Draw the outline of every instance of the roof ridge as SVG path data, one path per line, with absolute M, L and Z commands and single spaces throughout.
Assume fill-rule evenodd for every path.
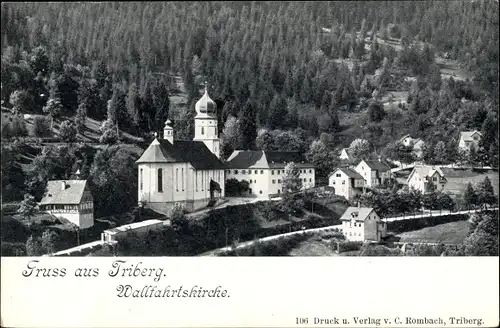
M 265 165 L 269 168 L 269 162 L 267 158 L 266 151 L 262 150 L 261 149 L 263 156 L 263 160 L 265 161 Z

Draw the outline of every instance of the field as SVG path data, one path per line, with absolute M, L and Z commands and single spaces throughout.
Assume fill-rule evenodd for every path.
M 486 176 L 489 178 L 493 186 L 495 194 L 498 195 L 499 193 L 499 172 L 490 171 L 486 173 L 476 172 L 469 170 L 464 170 L 448 168 L 441 168 L 447 179 L 447 182 L 444 188 L 444 192 L 449 192 L 453 194 L 462 194 L 465 190 L 468 183 L 472 183 L 473 186 L 482 181 L 483 181 Z
M 442 224 L 432 227 L 428 227 L 413 231 L 402 233 L 396 236 L 401 237 L 400 242 L 409 242 L 407 243 L 416 242 L 441 243 L 448 244 L 461 244 L 469 232 L 469 224 L 467 220 L 459 221 Z
M 289 256 L 338 256 L 331 247 L 327 246 L 324 242 L 315 240 L 306 240 L 298 245 L 298 247 L 294 248 L 289 252 Z
M 442 79 L 449 79 L 451 76 L 455 80 L 460 80 L 464 81 L 468 79 L 472 81 L 472 76 L 464 70 L 460 68 L 459 63 L 456 61 L 443 58 L 439 57 L 436 57 L 436 62 L 440 69 Z

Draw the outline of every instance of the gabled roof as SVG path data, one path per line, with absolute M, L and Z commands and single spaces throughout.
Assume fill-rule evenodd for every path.
M 424 145 L 425 144 L 423 140 L 419 139 L 417 139 L 413 146 L 414 150 L 421 150 Z
M 376 170 L 382 172 L 389 171 L 390 169 L 390 167 L 386 164 L 380 161 L 376 160 L 362 160 L 360 163 L 364 161 L 368 166 L 372 170 Z
M 40 205 L 55 204 L 79 204 L 86 188 L 86 184 L 87 180 L 52 180 L 48 181 L 45 194 L 40 202 Z M 63 190 L 63 182 L 65 187 Z
M 287 163 L 294 162 L 298 166 L 304 166 L 304 164 L 309 164 L 308 166 L 313 166 L 307 162 L 307 160 L 300 153 L 296 152 L 285 152 L 265 151 L 265 155 L 267 159 L 268 163 L 270 167 L 284 167 Z
M 284 167 L 287 163 L 294 162 L 299 167 L 312 167 L 313 165 L 307 162 L 303 156 L 296 152 L 281 152 L 267 151 L 235 150 L 228 159 L 226 166 L 230 168 L 238 169 L 257 168 L 267 168 Z
M 368 217 L 374 210 L 373 208 L 363 207 L 348 207 L 339 220 L 344 221 L 350 221 L 353 219 L 356 221 L 365 221 Z
M 231 168 L 237 169 L 256 168 L 268 168 L 267 160 L 264 151 L 249 151 L 235 150 L 230 156 L 227 160 L 226 165 Z
M 409 182 L 411 178 L 414 174 L 418 174 L 421 178 L 429 177 L 433 175 L 437 172 L 444 178 L 446 177 L 440 167 L 431 166 L 427 165 L 423 165 L 421 166 L 415 166 L 411 173 L 410 174 L 407 179 Z
M 330 173 L 329 177 L 334 174 L 339 170 L 346 174 L 349 178 L 360 179 L 364 179 L 359 173 L 354 170 L 350 168 L 337 168 L 331 173 Z
M 190 163 L 196 170 L 217 169 L 224 169 L 225 165 L 210 151 L 202 141 L 188 141 L 176 140 L 172 145 L 168 140 L 162 139 L 155 139 L 136 162 L 137 163 Z
M 341 154 L 345 152 L 348 156 L 351 156 L 351 154 L 349 150 L 349 148 L 342 148 L 340 152 Z
M 464 141 L 472 141 L 473 139 L 473 135 L 475 134 L 479 134 L 477 135 L 482 136 L 482 133 L 476 130 L 472 131 L 464 131 L 460 133 L 461 137 Z

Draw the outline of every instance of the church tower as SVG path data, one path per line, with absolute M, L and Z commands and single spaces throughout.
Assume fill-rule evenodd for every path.
M 165 122 L 164 130 L 163 139 L 168 140 L 172 145 L 174 142 L 173 127 L 172 123 L 170 119 L 166 119 L 168 120 Z
M 217 110 L 215 102 L 209 97 L 206 82 L 205 83 L 205 90 L 204 94 L 201 98 L 195 105 L 196 114 L 195 119 L 195 132 L 194 141 L 203 141 L 210 151 L 218 157 L 216 158 L 220 158 L 220 140 L 218 136 Z

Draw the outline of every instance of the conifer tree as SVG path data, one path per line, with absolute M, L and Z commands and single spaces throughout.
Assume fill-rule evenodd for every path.
M 240 141 L 242 149 L 246 149 L 250 150 L 255 148 L 255 140 L 257 136 L 256 116 L 256 112 L 253 104 L 251 100 L 248 100 L 245 105 L 239 119 Z

